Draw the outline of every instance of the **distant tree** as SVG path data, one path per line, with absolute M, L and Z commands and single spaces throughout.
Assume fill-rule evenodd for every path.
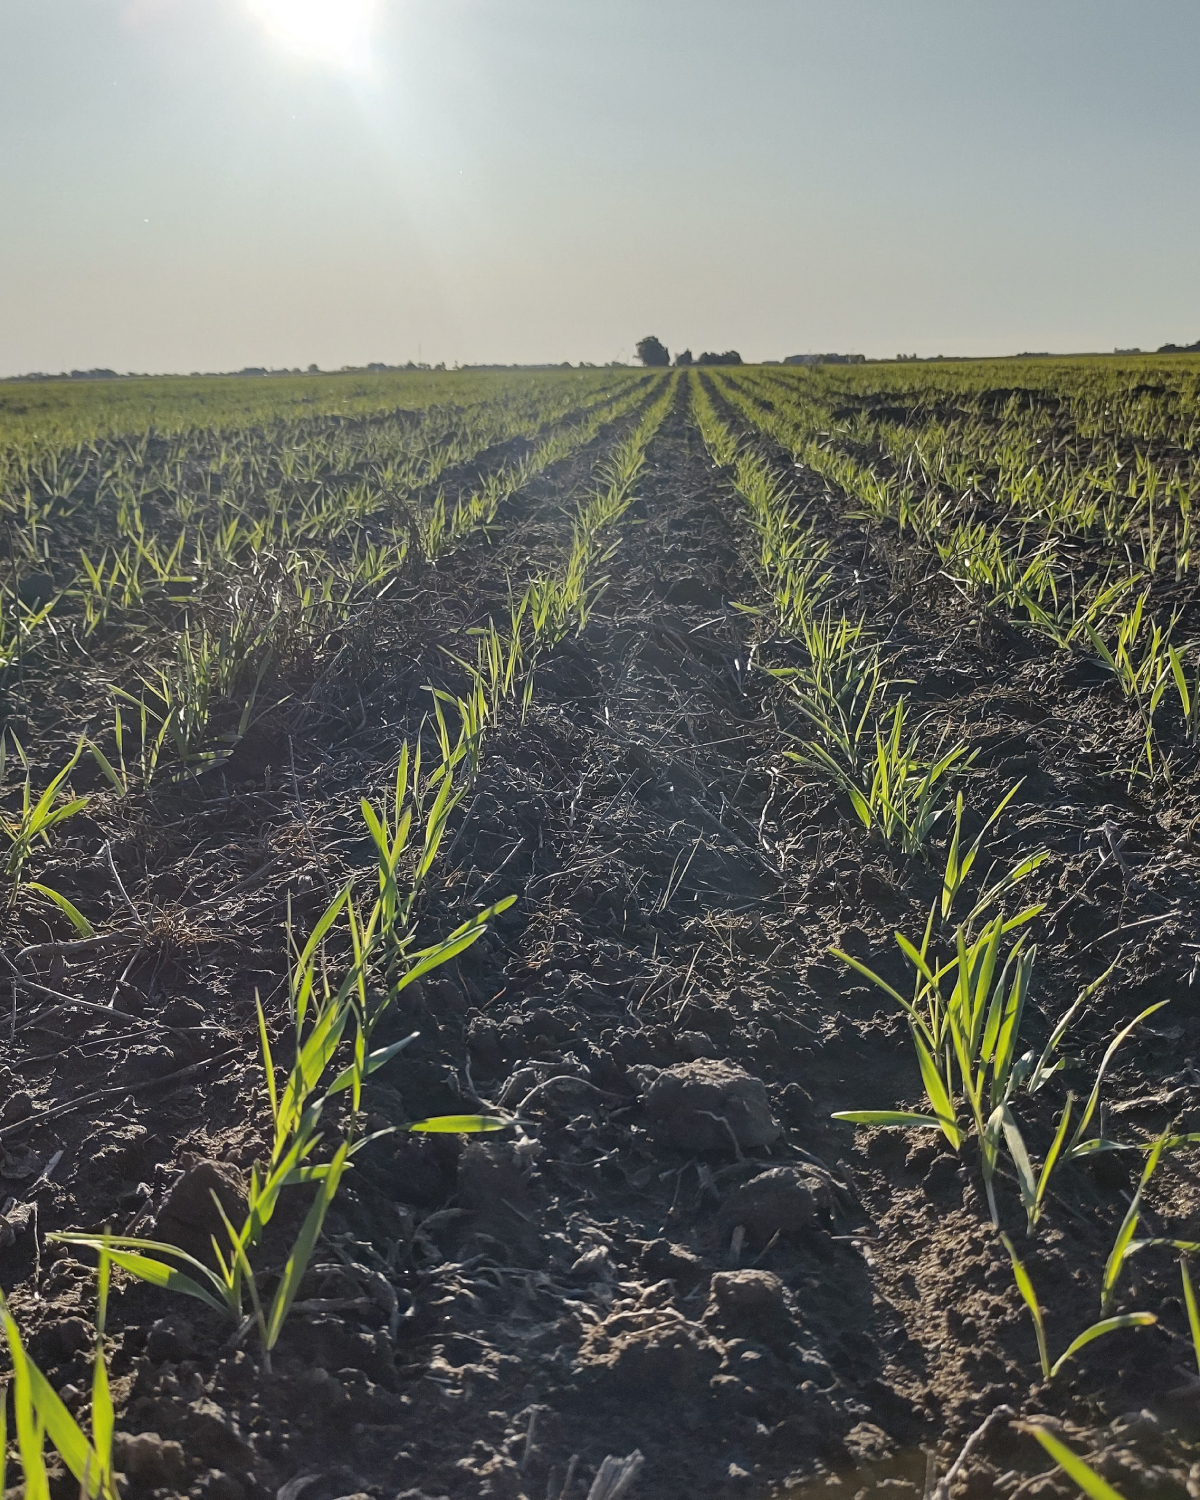
M 670 357 L 668 348 L 655 336 L 648 336 L 639 340 L 636 346 L 637 357 L 646 367 L 665 367 L 670 365 Z
M 734 350 L 729 350 L 722 353 L 706 352 L 701 354 L 696 362 L 700 365 L 739 365 L 743 362 L 739 353 Z
M 675 356 L 674 364 L 678 367 L 687 367 L 693 365 L 693 357 L 690 349 L 686 349 Z

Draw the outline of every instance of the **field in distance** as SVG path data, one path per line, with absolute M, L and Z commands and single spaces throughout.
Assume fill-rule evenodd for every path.
M 1200 1336 L 1189 1266 L 1196 1240 L 1200 1025 L 1190 1001 L 1200 920 L 1200 636 L 1193 523 L 1200 430 L 1200 358 L 1177 356 L 846 365 L 384 373 L 0 383 L 0 979 L 11 993 L 0 1079 L 0 1282 L 28 1357 L 65 1401 L 48 1437 L 103 1485 L 119 1470 L 128 1493 L 258 1499 L 309 1475 L 305 1500 L 355 1495 L 585 1497 L 606 1456 L 641 1452 L 640 1492 L 680 1500 L 785 1494 L 831 1476 L 922 1496 L 928 1448 L 942 1471 L 997 1405 L 1040 1417 L 1125 1492 L 1187 1493 Z M 998 1424 L 974 1452 L 971 1486 L 1008 1497 L 1050 1463 L 1037 1441 Z M 16 1418 L 50 1399 L 37 1383 L 14 1388 Z M 97 1269 L 115 1254 L 100 1341 Z

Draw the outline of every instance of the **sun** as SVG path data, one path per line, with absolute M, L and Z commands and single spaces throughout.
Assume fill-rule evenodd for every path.
M 281 46 L 310 60 L 349 70 L 364 70 L 369 62 L 377 10 L 377 0 L 246 0 L 250 13 L 272 39 Z

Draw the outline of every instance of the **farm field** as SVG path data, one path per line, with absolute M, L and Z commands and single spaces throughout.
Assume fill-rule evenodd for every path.
M 1200 357 L 437 373 L 0 386 L 0 855 L 5 877 L 0 935 L 0 1286 L 26 1354 L 62 1399 L 49 1434 L 91 1433 L 50 1466 L 54 1500 L 123 1473 L 126 1496 L 585 1499 L 606 1456 L 643 1455 L 631 1494 L 673 1500 L 887 1493 L 922 1500 L 992 1412 L 1041 1417 L 1127 1497 L 1194 1495 L 1199 1460 L 1200 1046 L 1200 614 L 1191 512 L 1199 481 Z M 955 1495 L 1077 1494 L 1032 1436 L 996 1420 L 972 1447 Z

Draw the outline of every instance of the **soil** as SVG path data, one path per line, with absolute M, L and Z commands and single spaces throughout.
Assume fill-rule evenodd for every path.
M 506 892 L 519 899 L 463 958 L 403 992 L 386 1040 L 422 1033 L 367 1089 L 363 1107 L 377 1130 L 432 1114 L 500 1106 L 521 1124 L 490 1138 L 383 1136 L 356 1159 L 268 1373 L 252 1336 L 240 1343 L 201 1305 L 118 1278 L 108 1317 L 122 1461 L 131 1497 L 584 1497 L 605 1455 L 644 1454 L 635 1492 L 661 1500 L 863 1491 L 921 1496 L 931 1449 L 941 1470 L 996 1406 L 1048 1417 L 1127 1495 L 1195 1496 L 1200 1395 L 1173 1254 L 1151 1247 L 1129 1261 L 1121 1304 L 1160 1319 L 1091 1344 L 1051 1383 L 1039 1380 L 1033 1328 L 983 1200 L 977 1159 L 926 1132 L 856 1128 L 830 1118 L 839 1108 L 922 1108 L 921 1080 L 898 1005 L 827 950 L 838 945 L 907 989 L 895 929 L 918 938 L 940 879 L 942 840 L 926 860 L 896 861 L 867 841 L 839 795 L 782 753 L 804 729 L 784 684 L 761 669 L 797 661 L 795 643 L 766 633 L 756 545 L 727 476 L 713 467 L 681 399 L 656 437 L 589 622 L 540 669 L 526 722 L 515 711 L 494 734 L 420 915 L 431 939 Z M 593 450 L 516 496 L 503 529 L 402 580 L 201 785 L 117 801 L 81 762 L 71 784 L 94 799 L 59 835 L 36 874 L 86 907 L 102 938 L 72 947 L 56 919 L 22 907 L 2 937 L 12 1003 L 0 1068 L 0 1278 L 37 1359 L 70 1406 L 87 1404 L 94 1273 L 46 1234 L 67 1228 L 149 1233 L 206 1253 L 213 1190 L 236 1207 L 268 1120 L 254 1015 L 257 992 L 282 1040 L 288 910 L 301 931 L 347 877 L 375 878 L 357 801 L 387 788 L 401 739 L 416 732 L 470 627 L 507 614 L 507 579 L 562 548 Z M 1132 1141 L 1200 1125 L 1200 1022 L 1194 1002 L 1200 884 L 1195 767 L 1153 796 L 1127 787 L 1136 731 L 1108 685 L 940 586 L 882 529 L 866 530 L 809 474 L 794 482 L 833 551 L 838 602 L 864 614 L 935 738 L 964 737 L 978 754 L 961 781 L 975 829 L 1016 779 L 1022 785 L 986 849 L 1002 865 L 1042 844 L 1052 851 L 1023 894 L 1045 904 L 1024 1039 L 1038 1050 L 1077 991 L 1116 964 L 1077 1028 L 1071 1087 L 1086 1091 L 1114 1031 L 1155 1000 L 1170 1000 L 1119 1051 L 1103 1091 L 1109 1131 Z M 1027 1240 L 1015 1181 L 1000 1179 L 999 1211 L 1040 1293 L 1053 1354 L 1098 1316 L 1100 1278 L 1143 1158 L 1114 1152 L 1061 1170 L 1038 1238 Z M 975 1451 L 963 1494 L 1067 1492 L 1031 1440 L 998 1423 Z M 1141 1233 L 1194 1239 L 1200 1183 L 1188 1152 L 1175 1151 L 1150 1183 Z M 26 685 L 8 706 L 40 746 L 67 747 L 93 706 Z M 1064 1092 L 1056 1083 L 1021 1113 L 1034 1157 L 1045 1154 Z M 302 1206 L 267 1246 L 279 1269 Z

